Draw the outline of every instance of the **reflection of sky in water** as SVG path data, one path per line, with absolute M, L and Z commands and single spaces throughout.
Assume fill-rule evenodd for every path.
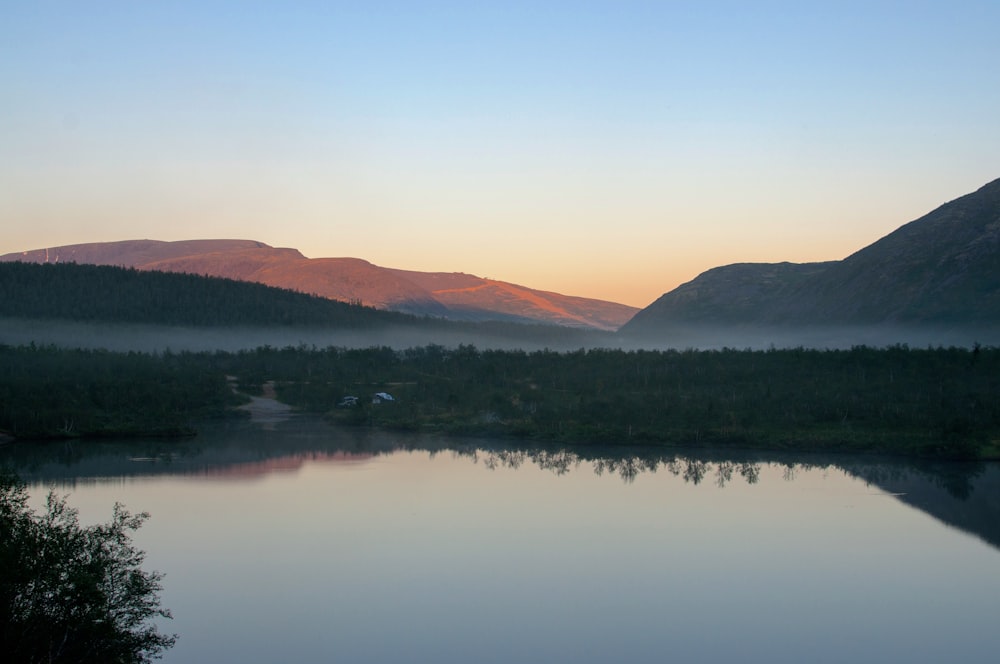
M 597 475 L 588 461 L 560 475 L 527 462 L 515 470 L 487 459 L 421 451 L 395 453 L 356 460 L 316 457 L 289 471 L 256 476 L 243 483 L 217 477 L 159 476 L 77 486 L 69 500 L 88 520 L 106 519 L 114 499 L 153 515 L 136 539 L 149 553 L 149 566 L 166 572 L 164 602 L 176 617 L 167 627 L 182 637 L 165 662 L 344 661 L 348 662 L 755 661 L 990 661 L 1000 645 L 1000 552 L 977 539 L 955 530 L 838 469 L 797 469 L 789 482 L 785 466 L 762 464 L 756 485 L 737 474 L 721 489 L 711 472 L 697 485 L 660 467 L 627 483 L 612 471 Z

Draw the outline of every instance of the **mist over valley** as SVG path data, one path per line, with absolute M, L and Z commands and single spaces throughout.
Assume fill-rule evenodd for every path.
M 467 274 L 386 269 L 356 258 L 307 259 L 295 249 L 277 249 L 252 240 L 129 241 L 72 245 L 0 255 L 0 343 L 48 343 L 127 350 L 223 350 L 286 345 L 365 347 L 379 344 L 399 349 L 430 344 L 532 349 L 622 348 L 626 349 L 819 348 L 905 344 L 917 347 L 1000 344 L 1000 179 L 923 216 L 843 260 L 808 264 L 734 264 L 709 270 L 641 310 L 610 302 L 547 292 Z

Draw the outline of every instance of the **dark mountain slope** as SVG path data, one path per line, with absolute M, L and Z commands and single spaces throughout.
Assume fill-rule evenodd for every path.
M 627 335 L 646 336 L 676 325 L 709 324 L 713 323 L 764 325 L 930 323 L 947 324 L 1000 323 L 1000 180 L 995 180 L 977 191 L 945 204 L 841 261 L 805 264 L 738 264 L 711 269 L 664 295 L 633 318 L 621 331 Z
M 713 268 L 661 297 L 647 308 L 637 313 L 622 331 L 627 331 L 672 322 L 737 323 L 757 320 L 762 312 L 777 306 L 799 286 L 832 266 L 831 262 L 799 264 L 785 262 L 776 264 L 756 263 L 742 263 Z
M 833 264 L 811 283 L 801 285 L 797 292 L 769 313 L 771 321 L 876 322 L 992 322 L 1000 320 L 1000 180 L 996 180 L 976 191 L 942 206 L 839 262 Z

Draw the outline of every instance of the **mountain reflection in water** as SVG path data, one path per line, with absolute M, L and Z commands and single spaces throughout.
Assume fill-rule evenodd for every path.
M 240 422 L 210 426 L 195 438 L 178 440 L 145 439 L 10 443 L 0 446 L 0 465 L 13 469 L 28 483 L 71 488 L 79 484 L 153 475 L 180 475 L 249 482 L 276 473 L 297 473 L 307 464 L 362 465 L 379 456 L 408 450 L 452 454 L 488 469 L 518 469 L 527 463 L 557 475 L 590 470 L 596 474 L 616 476 L 628 484 L 644 473 L 665 473 L 691 484 L 709 482 L 721 488 L 736 480 L 753 485 L 760 481 L 762 467 L 780 467 L 784 480 L 793 482 L 797 473 L 817 469 L 839 469 L 902 502 L 920 510 L 948 525 L 973 534 L 1000 549 L 1000 463 L 932 462 L 848 455 L 801 455 L 639 446 L 529 446 L 493 439 L 456 439 L 359 429 L 334 428 L 317 419 L 301 417 L 264 429 Z

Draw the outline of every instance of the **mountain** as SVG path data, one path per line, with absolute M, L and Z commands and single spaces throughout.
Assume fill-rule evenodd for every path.
M 267 346 L 278 348 L 298 346 L 367 348 L 380 345 L 403 349 L 432 344 L 446 346 L 469 344 L 485 348 L 572 349 L 607 346 L 614 333 L 590 328 L 502 321 L 456 321 L 378 309 L 253 282 L 183 273 L 70 262 L 44 262 L 0 261 L 0 346 L 36 344 L 75 348 L 99 348 L 124 351 L 203 350 L 237 350 Z
M 481 320 L 497 317 L 498 312 L 513 320 L 522 319 L 578 327 L 594 327 L 605 330 L 616 330 L 637 312 L 637 308 L 595 299 L 562 295 L 557 293 L 532 289 L 510 283 L 459 273 L 426 273 L 393 269 L 391 272 L 431 293 L 434 299 L 447 307 L 450 319 Z
M 1000 178 L 967 195 L 943 205 L 842 260 L 819 263 L 737 264 L 715 268 L 667 293 L 641 311 L 620 330 L 625 335 L 648 336 L 676 325 L 711 324 L 788 325 L 955 324 L 1000 324 Z
M 274 247 L 252 240 L 194 240 L 170 242 L 150 240 L 127 241 L 71 245 L 6 254 L 0 260 L 45 263 L 70 262 L 131 267 L 141 270 L 188 273 L 261 283 L 336 300 L 359 303 L 393 311 L 465 321 L 502 320 L 516 322 L 544 323 L 603 330 L 616 330 L 638 310 L 634 307 L 600 300 L 568 296 L 461 273 L 427 273 L 381 267 L 357 258 L 307 258 L 295 249 Z

